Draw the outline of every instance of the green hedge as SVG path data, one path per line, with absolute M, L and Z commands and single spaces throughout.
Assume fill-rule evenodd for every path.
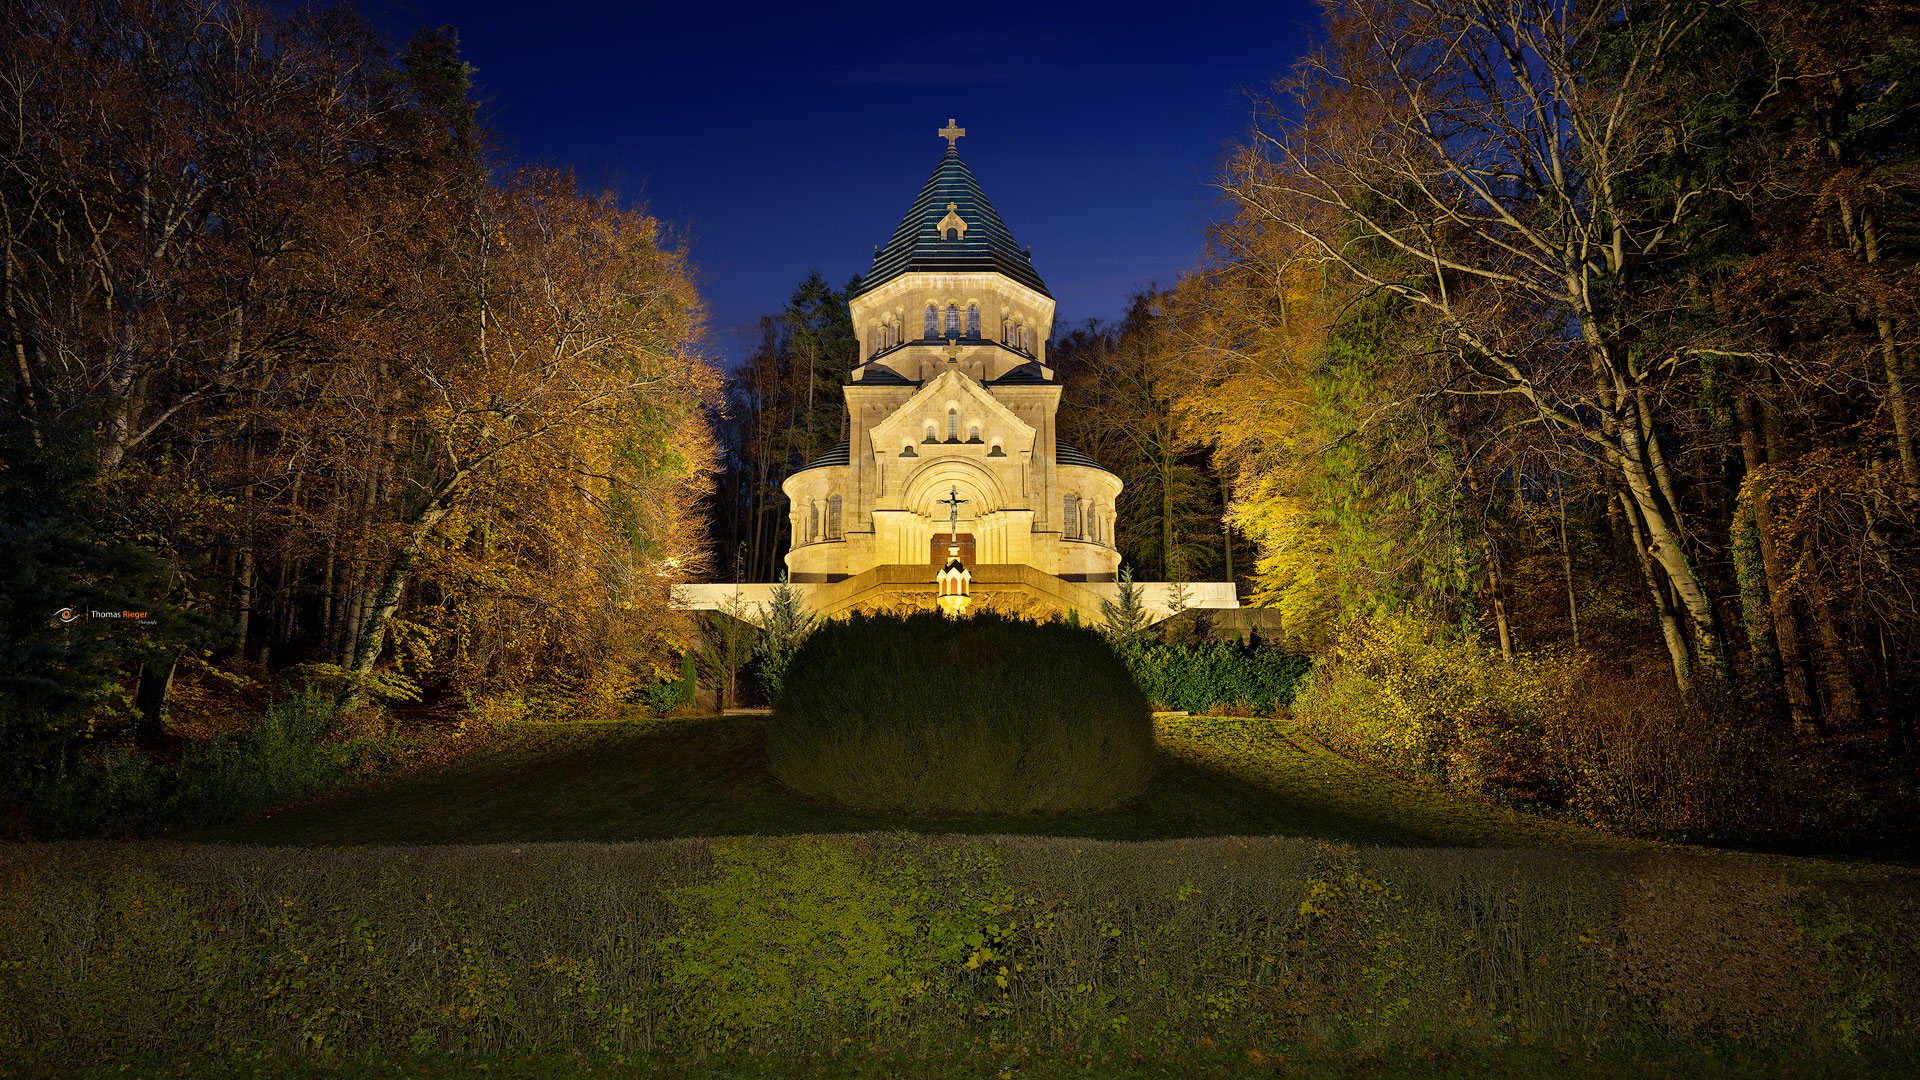
M 859 836 L 396 849 L 236 849 L 190 845 L 77 844 L 0 847 L 0 1061 L 100 1061 L 135 1055 L 355 1055 L 433 1050 L 481 1053 L 635 1050 L 830 1055 L 867 1047 L 953 1054 L 986 1038 L 1046 1051 L 1213 1040 L 1247 1047 L 1437 1045 L 1630 1046 L 1648 1037 L 1731 1035 L 1750 1045 L 1910 1041 L 1920 1006 L 1913 878 L 1809 886 L 1734 858 L 1352 848 L 1282 838 L 1106 843 L 1075 839 Z
M 816 629 L 794 655 L 774 707 L 766 754 L 772 772 L 784 785 L 803 794 L 871 810 L 923 813 L 1061 813 L 1103 810 L 1140 794 L 1151 777 L 1155 752 L 1149 704 L 1114 651 L 1095 631 L 1063 622 L 1040 623 L 984 612 L 961 620 L 923 611 L 912 615 L 857 615 Z
M 1291 703 L 1297 687 L 1312 665 L 1308 657 L 1266 647 L 1229 641 L 1193 644 L 1147 643 L 1122 646 L 1120 652 L 1138 686 L 1159 706 L 1198 714 L 1222 706 L 1266 716 Z

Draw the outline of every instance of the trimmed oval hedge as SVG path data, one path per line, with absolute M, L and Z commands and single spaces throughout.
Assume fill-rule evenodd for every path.
M 771 770 L 782 783 L 797 792 L 864 809 L 943 814 L 1041 814 L 1106 810 L 1142 793 L 1152 773 L 1154 743 L 1149 703 L 1118 656 L 1093 630 L 1059 622 L 1035 623 L 986 612 L 958 620 L 924 611 L 906 616 L 860 615 L 820 627 L 793 657 L 774 714 L 767 752 Z

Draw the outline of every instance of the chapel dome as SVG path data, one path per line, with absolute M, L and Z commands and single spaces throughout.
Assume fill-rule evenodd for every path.
M 1030 255 L 1019 247 L 956 150 L 951 145 L 890 240 L 876 255 L 871 270 L 849 294 L 850 299 L 871 291 L 900 276 L 914 272 L 980 272 L 1001 274 L 1049 298 L 1050 294 L 1032 266 Z

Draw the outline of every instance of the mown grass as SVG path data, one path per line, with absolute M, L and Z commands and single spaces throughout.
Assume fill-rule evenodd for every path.
M 1142 798 L 1109 813 L 1036 817 L 937 817 L 859 812 L 794 795 L 774 780 L 764 760 L 769 721 L 764 715 L 515 725 L 494 743 L 441 768 L 190 834 L 185 838 L 219 843 L 305 846 L 643 840 L 703 836 L 847 833 L 886 830 L 937 833 L 1069 836 L 1114 840 L 1286 835 L 1368 845 L 1633 850 L 1651 845 L 1400 780 L 1331 752 L 1286 721 L 1204 717 L 1159 717 L 1156 774 Z
M 1297 1080 L 1716 1080 L 1830 1080 L 1911 1075 L 1912 1056 L 1909 1048 L 1883 1047 L 1860 1053 L 1782 1049 L 1758 1051 L 1735 1044 L 1676 1044 L 1624 1052 L 1587 1054 L 1524 1046 L 1462 1051 L 1393 1048 L 1374 1053 L 1238 1052 L 1197 1047 L 1166 1056 L 1127 1054 L 1058 1056 L 1030 1055 L 1015 1047 L 963 1058 L 916 1058 L 886 1054 L 850 1054 L 838 1060 L 812 1061 L 749 1056 L 690 1059 L 659 1055 L 581 1058 L 568 1055 L 459 1056 L 439 1055 L 369 1060 L 253 1063 L 205 1058 L 175 1061 L 146 1058 L 104 1063 L 83 1072 L 59 1074 L 77 1080 L 120 1078 L 181 1078 L 185 1080 L 435 1080 L 556 1080 L 563 1077 L 605 1077 L 614 1080 L 1078 1080 L 1267 1080 L 1279 1076 Z M 13 1072 L 0 1062 L 0 1080 L 36 1080 L 52 1074 Z

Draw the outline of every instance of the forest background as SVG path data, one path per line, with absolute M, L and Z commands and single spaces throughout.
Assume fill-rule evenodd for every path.
M 1910 829 L 1920 641 L 1920 470 L 1914 447 L 1915 192 L 1916 5 L 1894 1 L 1838 6 L 1802 0 L 1480 5 L 1439 0 L 1330 0 L 1323 42 L 1257 104 L 1254 126 L 1217 178 L 1225 209 L 1196 271 L 1136 295 L 1121 321 L 1059 327 L 1048 354 L 1064 380 L 1061 435 L 1125 479 L 1115 540 L 1141 579 L 1236 580 L 1248 601 L 1282 611 L 1288 646 L 1316 653 L 1316 674 L 1295 711 L 1329 741 L 1403 772 L 1549 810 L 1677 835 L 1884 837 Z M 714 544 L 735 580 L 773 580 L 788 539 L 777 483 L 846 435 L 839 385 L 858 358 L 842 292 L 814 274 L 762 331 L 715 422 L 724 466 Z
M 1902 0 L 1471 4 L 1454 0 L 1331 0 L 1318 46 L 1269 93 L 1217 179 L 1224 210 L 1195 272 L 1137 296 L 1120 322 L 1062 327 L 1049 350 L 1066 383 L 1062 435 L 1127 481 L 1116 540 L 1139 578 L 1236 579 L 1318 663 L 1295 713 L 1326 740 L 1397 770 L 1501 799 L 1668 835 L 1883 841 L 1910 830 L 1920 617 L 1920 480 L 1913 417 L 1915 6 Z M 774 580 L 787 542 L 779 481 L 845 436 L 839 384 L 858 357 L 842 288 L 810 275 L 726 379 L 700 355 L 702 309 L 685 258 L 655 221 L 552 170 L 518 168 L 489 148 L 451 30 L 390 47 L 347 10 L 287 13 L 195 0 L 121 6 L 42 0 L 0 29 L 6 376 L 0 481 L 0 732 L 14 829 L 99 830 L 192 764 L 274 754 L 345 769 L 429 732 L 505 717 L 602 715 L 676 675 L 692 628 L 665 603 L 675 579 Z M 288 788 L 219 797 L 168 788 L 182 819 L 270 803 Z
M 698 352 L 704 314 L 683 256 L 653 219 L 552 169 L 517 167 L 496 155 L 479 124 L 453 30 L 424 31 L 396 50 L 346 7 L 279 12 L 260 4 L 178 0 L 130 5 L 54 1 L 14 6 L 0 33 L 7 379 L 0 525 L 0 745 L 13 818 L 80 832 L 110 827 L 119 807 L 169 801 L 174 817 L 213 818 L 284 800 L 405 748 L 394 728 L 441 733 L 488 718 L 604 711 L 678 666 L 686 619 L 668 610 L 669 585 L 704 567 L 700 512 L 714 453 L 700 406 L 717 392 L 717 372 Z

